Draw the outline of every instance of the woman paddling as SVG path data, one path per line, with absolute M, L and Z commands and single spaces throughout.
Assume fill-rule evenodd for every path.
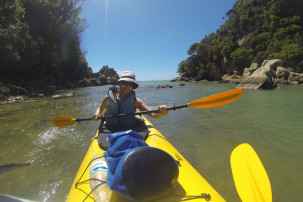
M 92 120 L 97 121 L 101 116 L 102 118 L 102 114 L 106 109 L 106 115 L 124 114 L 133 113 L 138 109 L 141 111 L 146 111 L 151 110 L 141 99 L 136 97 L 135 94 L 134 89 L 138 88 L 138 84 L 135 79 L 135 74 L 130 71 L 123 72 L 121 77 L 118 81 L 120 88 L 119 92 L 114 92 L 113 90 L 109 90 L 107 94 L 103 99 L 101 104 L 97 109 L 94 115 L 92 115 Z M 130 116 L 128 117 L 107 119 L 105 124 L 106 128 L 112 131 L 120 131 L 132 129 L 137 125 L 138 119 L 134 116 Z M 156 119 L 160 118 L 164 116 L 168 113 L 166 105 L 161 105 L 158 107 L 159 113 L 154 113 L 146 114 L 149 116 Z

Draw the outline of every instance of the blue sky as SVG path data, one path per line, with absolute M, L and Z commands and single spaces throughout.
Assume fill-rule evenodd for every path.
M 115 69 L 121 76 L 121 72 L 127 70 L 133 71 L 136 75 L 136 79 L 140 81 L 155 80 L 169 80 L 178 76 L 177 71 L 179 63 L 188 57 L 187 51 L 192 44 L 202 40 L 204 36 L 216 31 L 225 21 L 222 17 L 226 18 L 225 14 L 232 7 L 236 0 L 89 0 L 84 4 L 81 17 L 86 19 L 88 27 L 82 34 L 82 38 L 81 47 L 83 51 L 87 51 L 86 58 L 90 67 L 96 72 L 105 65 Z

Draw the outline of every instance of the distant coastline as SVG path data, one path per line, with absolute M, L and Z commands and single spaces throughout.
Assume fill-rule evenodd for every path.
M 37 99 L 42 98 L 56 96 L 64 96 L 67 94 L 61 93 L 67 90 L 76 88 L 96 86 L 111 85 L 116 85 L 119 78 L 119 76 L 115 70 L 107 66 L 103 66 L 98 73 L 91 73 L 86 77 L 80 80 L 69 80 L 71 79 L 63 80 L 58 80 L 47 78 L 30 78 L 22 79 L 14 78 L 16 79 L 11 78 L 8 81 L 3 79 L 0 82 L 0 104 L 8 104 L 17 102 L 21 102 L 31 98 Z
M 249 68 L 245 68 L 242 74 L 240 72 L 234 71 L 233 74 L 226 74 L 220 77 L 219 82 L 224 83 L 231 83 L 238 84 L 237 88 L 252 89 L 274 89 L 280 85 L 303 85 L 303 71 L 300 67 L 299 69 L 283 67 L 283 61 L 280 59 L 273 59 L 271 60 L 264 60 L 260 67 L 258 63 L 252 63 Z M 177 81 L 182 82 L 196 82 L 200 81 L 205 82 L 209 80 L 203 80 L 198 77 L 188 77 L 185 73 L 183 76 L 175 78 L 170 81 L 175 82 Z
M 21 102 L 30 99 L 39 99 L 49 97 L 56 97 L 54 98 L 69 96 L 73 96 L 72 93 L 65 92 L 70 89 L 95 86 L 112 85 L 116 85 L 119 78 L 118 74 L 111 68 L 111 74 L 105 75 L 102 69 L 97 73 L 91 74 L 89 78 L 85 78 L 79 81 L 71 82 L 73 81 L 67 81 L 63 83 L 52 84 L 44 80 L 25 83 L 16 83 L 18 82 L 6 83 L 0 82 L 0 104 L 7 104 Z M 216 82 L 223 83 L 229 83 L 238 84 L 237 88 L 252 89 L 274 89 L 282 85 L 303 85 L 303 73 L 299 72 L 292 68 L 286 68 L 282 66 L 283 62 L 281 59 L 274 59 L 272 60 L 265 60 L 260 67 L 257 63 L 252 63 L 250 67 L 244 70 L 243 74 L 235 73 L 231 75 L 225 74 Z M 188 77 L 184 75 L 170 80 L 137 81 L 140 82 L 155 82 L 164 81 L 161 85 L 157 84 L 154 88 L 172 88 L 172 85 L 167 84 L 167 82 L 179 82 L 179 86 L 184 86 L 188 82 L 208 82 L 208 80 L 203 80 L 196 77 Z M 104 69 L 109 70 L 109 69 L 106 65 Z

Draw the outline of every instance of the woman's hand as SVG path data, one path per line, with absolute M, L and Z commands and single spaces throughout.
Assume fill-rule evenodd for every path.
M 149 113 L 147 115 L 155 119 L 161 118 L 162 117 L 166 115 L 167 114 L 168 114 L 167 106 L 165 105 L 162 105 L 158 106 L 158 108 L 159 112 Z M 135 104 L 135 108 L 139 109 L 141 111 L 149 111 L 152 109 L 146 105 L 141 99 L 137 98 L 137 102 Z
M 98 119 L 102 117 L 102 115 L 95 114 L 91 116 L 93 121 L 98 121 Z
M 158 108 L 160 114 L 162 115 L 166 115 L 168 113 L 167 106 L 165 105 L 160 105 Z

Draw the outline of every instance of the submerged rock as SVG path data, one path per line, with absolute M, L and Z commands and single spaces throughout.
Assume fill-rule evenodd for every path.
M 173 88 L 173 86 L 171 85 L 159 85 L 155 88 L 159 89 L 157 88 Z

